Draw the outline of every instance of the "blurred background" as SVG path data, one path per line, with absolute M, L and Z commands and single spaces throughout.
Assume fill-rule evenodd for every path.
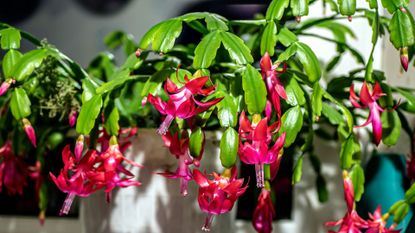
M 264 4 L 252 4 L 259 1 L 228 0 L 210 1 L 192 0 L 38 0 L 15 0 L 11 1 L 2 1 L 0 11 L 0 20 L 27 31 L 39 38 L 45 38 L 70 57 L 85 66 L 100 52 L 106 49 L 103 40 L 104 36 L 115 30 L 120 30 L 130 33 L 138 40 L 151 26 L 163 20 L 191 11 L 213 11 L 232 19 L 250 18 L 256 13 L 265 11 Z M 323 161 L 322 172 L 327 178 L 327 184 L 331 195 L 329 201 L 323 205 L 319 203 L 314 186 L 315 176 L 308 161 L 304 165 L 303 180 L 291 190 L 288 186 L 289 191 L 283 206 L 277 207 L 279 215 L 282 219 L 275 222 L 275 232 L 305 232 L 314 233 L 326 231 L 322 224 L 326 221 L 342 217 L 345 209 L 341 184 L 341 176 L 338 167 L 339 146 L 316 141 L 316 151 Z M 35 216 L 22 215 L 24 216 L 7 215 L 3 213 L 0 217 L 0 232 L 50 232 L 57 233 L 86 231 L 82 227 L 81 221 L 76 214 L 74 218 L 52 217 L 47 219 L 44 227 L 40 227 Z M 378 46 L 375 51 L 374 69 L 384 69 L 389 83 L 401 86 L 415 86 L 413 75 L 413 67 L 405 74 L 400 71 L 399 54 L 388 42 L 387 36 Z M 371 48 L 370 40 L 371 36 L 371 31 L 366 20 L 356 18 L 351 22 L 343 21 L 350 26 L 358 37 L 351 44 L 367 58 Z M 326 63 L 333 57 L 335 49 L 334 45 L 325 43 L 318 40 L 303 37 L 299 39 L 308 44 L 316 53 L 322 63 Z M 337 75 L 344 74 L 357 65 L 353 57 L 349 53 L 333 71 Z M 250 221 L 236 220 L 236 232 L 253 232 Z M 405 137 L 393 151 L 403 154 L 409 153 L 409 142 Z M 323 15 L 321 4 L 315 4 L 310 10 L 310 14 L 306 19 Z M 332 36 L 328 31 L 320 30 L 313 31 L 328 38 Z M 180 38 L 187 43 L 195 38 Z M 372 148 L 364 148 L 368 155 Z M 169 229 L 164 225 L 156 229 Z M 389 148 L 382 148 L 383 151 L 391 152 Z M 366 4 L 366 1 L 358 1 L 358 4 Z M 410 10 L 414 10 L 413 3 Z M 202 224 L 189 222 L 188 224 Z

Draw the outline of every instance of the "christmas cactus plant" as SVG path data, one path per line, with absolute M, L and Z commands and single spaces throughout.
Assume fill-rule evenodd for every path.
M 318 156 L 314 150 L 315 137 L 336 141 L 340 144 L 339 165 L 343 171 L 344 191 L 347 208 L 343 219 L 325 224 L 330 227 L 341 225 L 337 232 L 399 232 L 397 226 L 409 212 L 409 206 L 415 202 L 415 185 L 408 189 L 403 200 L 399 201 L 383 213 L 378 209 L 367 219 L 360 218 L 355 208 L 364 191 L 364 172 L 361 164 L 359 134 L 365 129 L 371 132 L 374 147 L 382 143 L 390 147 L 397 143 L 402 129 L 412 138 L 414 133 L 406 117 L 415 112 L 414 89 L 390 86 L 383 71 L 373 69 L 375 47 L 381 37 L 390 41 L 400 54 L 402 69 L 406 71 L 413 57 L 415 25 L 414 19 L 408 8 L 409 0 L 366 0 L 364 8 L 356 8 L 356 0 L 272 0 L 265 12 L 249 20 L 230 20 L 218 14 L 203 12 L 193 12 L 164 21 L 154 26 L 137 42 L 128 34 L 118 31 L 109 34 L 104 40 L 110 51 L 100 53 L 85 70 L 45 41 L 39 41 L 27 33 L 1 23 L 1 47 L 5 52 L 2 62 L 3 82 L 0 88 L 2 106 L 1 111 L 0 187 L 12 194 L 21 193 L 26 179 L 31 177 L 39 180 L 38 188 L 40 208 L 44 217 L 46 198 L 41 188 L 49 178 L 67 195 L 60 214 L 67 214 L 75 196 L 85 197 L 98 190 L 104 189 L 109 203 L 114 187 L 140 186 L 126 165 L 141 166 L 123 155 L 138 127 L 156 127 L 166 146 L 177 161 L 177 170 L 154 174 L 180 180 L 180 193 L 186 197 L 188 182 L 194 182 L 199 186 L 198 201 L 201 211 L 206 213 L 207 217 L 202 229 L 208 232 L 214 216 L 229 212 L 247 187 L 247 181 L 237 178 L 239 163 L 248 164 L 255 168 L 257 186 L 259 197 L 253 216 L 253 227 L 259 232 L 271 232 L 274 207 L 270 183 L 278 172 L 281 160 L 289 155 L 283 151 L 298 151 L 293 169 L 292 184 L 301 182 L 303 159 L 310 159 L 318 178 L 316 182 L 320 201 L 327 201 L 327 191 Z M 219 145 L 222 170 L 203 172 L 200 162 L 203 158 L 206 130 L 221 130 L 222 135 Z M 370 54 L 361 55 L 348 41 L 355 34 L 343 20 L 355 18 L 366 18 L 372 33 L 372 49 Z M 335 44 L 336 54 L 328 64 L 321 64 L 317 53 L 301 40 L 305 35 Z M 351 70 L 347 76 L 335 77 L 328 75 L 347 51 L 355 57 L 360 68 Z M 63 166 L 59 174 L 46 172 L 43 165 L 48 158 L 47 154 L 58 145 L 62 150 Z M 320 3 L 330 8 L 330 15 L 308 19 L 309 5 Z M 191 31 L 196 43 L 176 43 L 184 27 Z M 126 55 L 125 61 L 118 67 L 110 52 L 121 47 Z M 18 52 L 21 38 L 31 42 L 37 47 L 26 53 Z M 50 144 L 52 133 L 58 133 L 73 142 L 64 147 L 68 140 L 63 140 Z M 333 33 L 332 38 L 309 32 L 313 28 L 321 28 Z M 408 176 L 414 179 L 415 161 L 413 157 L 408 161 Z M 387 218 L 393 218 L 393 225 L 386 226 Z

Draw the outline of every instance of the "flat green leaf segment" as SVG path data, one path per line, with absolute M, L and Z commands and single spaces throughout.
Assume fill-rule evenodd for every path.
M 296 106 L 289 109 L 283 114 L 282 119 L 282 125 L 280 131 L 281 132 L 285 132 L 286 134 L 286 138 L 285 142 L 284 147 L 289 147 L 295 140 L 302 127 L 303 123 L 303 114 L 301 110 L 300 106 Z
M 76 125 L 76 131 L 80 134 L 84 135 L 88 135 L 93 128 L 94 127 L 96 118 L 98 117 L 101 110 L 102 104 L 103 104 L 101 95 L 96 95 L 84 103 L 81 109 Z
M 240 65 L 248 64 L 253 62 L 253 58 L 250 50 L 246 45 L 243 40 L 234 34 L 226 31 L 216 30 L 206 35 L 198 45 L 195 50 L 195 55 L 194 59 L 193 66 L 198 69 L 203 68 L 207 68 L 211 65 L 215 58 L 218 50 L 221 44 L 222 44 L 227 51 L 228 51 L 230 56 L 233 61 Z
M 0 30 L 0 34 L 1 38 L 0 40 L 1 44 L 1 48 L 4 50 L 13 49 L 19 49 L 20 47 L 21 35 L 19 30 L 10 27 L 6 29 Z
M 232 128 L 228 128 L 224 133 L 220 142 L 220 159 L 222 164 L 225 168 L 229 168 L 233 167 L 236 161 L 238 149 L 239 147 L 239 136 L 237 132 Z
M 27 117 L 31 114 L 31 110 L 30 105 L 31 107 L 31 102 L 26 92 L 23 88 L 15 88 L 12 93 L 11 101 L 10 102 L 10 106 L 12 114 L 16 120 L 20 120 L 23 118 Z
M 246 69 L 243 74 L 242 79 L 242 83 L 245 94 L 244 96 L 247 107 L 250 114 L 255 114 L 255 113 L 259 114 L 263 112 L 265 108 L 267 97 L 267 93 L 266 88 L 261 75 L 258 70 L 256 70 L 252 65 L 247 65 Z
M 295 55 L 299 62 L 301 63 L 309 81 L 313 83 L 319 80 L 321 76 L 321 71 L 320 64 L 315 54 L 309 46 L 301 42 L 297 41 L 289 46 L 284 52 L 280 54 L 276 63 L 280 63 L 288 60 Z

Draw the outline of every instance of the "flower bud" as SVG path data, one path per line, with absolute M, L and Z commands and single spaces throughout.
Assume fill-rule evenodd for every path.
M 1 84 L 0 89 L 0 96 L 4 95 L 7 91 L 9 88 L 11 84 L 15 83 L 15 80 L 11 79 L 8 79 L 6 80 Z
M 36 135 L 34 129 L 31 124 L 29 120 L 25 118 L 23 118 L 22 121 L 24 129 L 25 132 L 27 136 L 31 142 L 34 147 L 36 147 Z
M 76 141 L 75 150 L 75 157 L 77 161 L 79 161 L 82 155 L 84 144 L 84 137 L 83 135 L 79 135 L 79 136 Z
M 75 110 L 71 110 L 70 114 L 69 115 L 69 124 L 72 128 L 73 127 L 75 126 L 78 114 L 79 113 Z
M 408 57 L 408 47 L 404 47 L 400 49 L 400 59 L 402 67 L 406 72 L 408 69 L 409 58 Z

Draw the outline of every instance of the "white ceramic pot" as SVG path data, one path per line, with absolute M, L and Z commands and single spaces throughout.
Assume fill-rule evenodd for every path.
M 133 145 L 125 155 L 129 158 L 143 165 L 141 169 L 133 168 L 132 171 L 143 185 L 136 187 L 120 188 L 113 191 L 112 201 L 109 205 L 105 201 L 105 195 L 103 191 L 92 195 L 88 198 L 82 199 L 80 216 L 84 233 L 164 233 L 172 232 L 189 233 L 199 232 L 204 222 L 205 214 L 200 211 L 197 201 L 197 185 L 193 182 L 189 182 L 189 194 L 185 197 L 181 197 L 179 189 L 179 180 L 166 178 L 153 173 L 168 170 L 175 171 L 177 164 L 176 160 L 164 146 L 160 136 L 156 134 L 155 129 L 139 129 L 138 137 L 133 140 Z M 200 168 L 208 172 L 221 171 L 219 156 L 218 140 L 220 133 L 207 132 L 206 137 L 205 151 Z M 233 232 L 235 214 L 231 213 L 216 217 L 212 226 L 212 232 Z

